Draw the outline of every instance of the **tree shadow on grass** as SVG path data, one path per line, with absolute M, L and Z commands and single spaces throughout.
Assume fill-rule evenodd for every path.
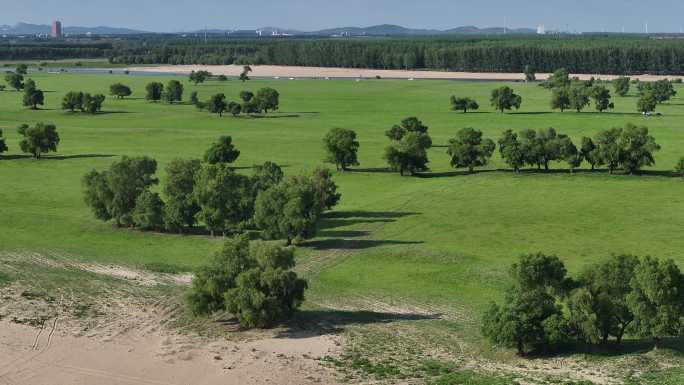
M 352 325 L 387 324 L 395 322 L 407 321 L 438 320 L 442 318 L 441 314 L 394 313 L 365 311 L 347 311 L 339 310 L 325 309 L 323 310 L 301 310 L 296 312 L 294 316 L 285 326 L 285 330 L 278 333 L 277 338 L 305 338 L 317 336 L 324 334 L 338 333 L 343 331 L 345 327 Z
M 399 218 L 414 215 L 419 215 L 419 213 L 411 212 L 391 212 L 379 211 L 375 212 L 371 211 L 347 211 L 331 212 L 326 214 L 318 227 L 324 232 L 328 229 L 367 223 L 389 223 L 394 222 Z
M 634 339 L 632 340 L 624 340 L 619 346 L 613 339 L 604 345 L 592 345 L 579 342 L 566 344 L 555 351 L 549 351 L 545 352 L 541 351 L 530 353 L 528 358 L 545 358 L 571 356 L 578 354 L 583 354 L 596 356 L 611 357 L 620 356 L 628 354 L 642 354 L 650 352 L 654 349 L 654 342 L 650 339 Z M 684 337 L 673 337 L 671 338 L 665 338 L 661 340 L 659 350 L 670 350 L 680 355 L 684 354 Z
M 472 172 L 465 170 L 457 170 L 445 172 L 423 172 L 415 173 L 414 176 L 420 178 L 430 178 L 451 177 L 462 176 L 475 175 L 481 173 L 487 173 L 501 171 L 492 169 L 490 170 L 476 170 Z
M 271 119 L 290 118 L 297 118 L 301 116 L 298 114 L 279 114 L 277 115 L 248 115 L 243 118 L 254 119 Z
M 371 233 L 369 231 L 349 230 L 323 230 L 318 232 L 317 237 L 342 238 L 355 238 L 367 236 Z
M 35 160 L 67 160 L 72 159 L 95 158 L 104 158 L 115 157 L 118 155 L 108 154 L 80 154 L 76 155 L 42 155 L 40 159 Z M 0 160 L 5 160 L 28 159 L 33 159 L 33 156 L 29 154 L 18 154 L 16 155 L 12 155 L 0 156 Z
M 555 112 L 549 111 L 535 111 L 531 112 L 510 112 L 506 114 L 513 115 L 541 115 L 552 114 Z
M 327 239 L 325 240 L 317 240 L 304 243 L 301 246 L 310 248 L 321 251 L 334 249 L 351 250 L 361 250 L 390 245 L 413 245 L 422 244 L 425 242 L 419 241 L 408 241 L 386 240 L 354 239 Z
M 346 170 L 346 172 L 355 173 L 387 173 L 394 172 L 388 167 L 380 167 L 376 168 L 351 168 Z

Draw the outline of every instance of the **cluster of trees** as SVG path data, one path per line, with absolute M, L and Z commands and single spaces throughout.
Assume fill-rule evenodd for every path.
M 610 91 L 604 85 L 596 84 L 594 79 L 587 81 L 581 81 L 577 79 L 570 79 L 569 72 L 565 69 L 561 69 L 554 72 L 548 79 L 540 85 L 552 90 L 551 108 L 563 110 L 570 109 L 580 112 L 589 105 L 592 100 L 596 109 L 600 112 L 614 108 L 614 103 L 612 103 Z
M 242 235 L 227 240 L 222 249 L 214 255 L 210 262 L 196 271 L 187 299 L 194 314 L 208 314 L 227 311 L 236 316 L 242 328 L 269 327 L 291 316 L 303 301 L 307 283 L 292 270 L 295 266 L 295 259 L 292 249 L 258 241 L 250 242 L 246 236 Z
M 189 76 L 189 81 L 197 85 L 212 77 L 212 73 L 203 70 L 197 71 L 192 70 Z
M 191 96 L 191 103 L 195 105 L 199 110 L 205 110 L 222 116 L 224 112 L 228 112 L 235 117 L 242 113 L 246 114 L 267 113 L 270 111 L 276 111 L 279 107 L 279 92 L 272 88 L 266 87 L 258 90 L 256 94 L 250 91 L 245 90 L 241 91 L 239 95 L 241 102 L 227 101 L 225 94 L 221 93 L 213 95 L 207 102 L 201 102 L 196 91 Z
M 239 232 L 251 229 L 259 229 L 266 238 L 286 239 L 288 244 L 309 238 L 315 234 L 317 224 L 323 212 L 335 206 L 341 197 L 328 169 L 316 169 L 312 174 L 284 177 L 280 167 L 271 162 L 255 167 L 253 176 L 238 174 L 229 164 L 237 159 L 239 152 L 234 146 L 230 137 L 222 137 L 207 150 L 203 162 L 196 159 L 177 159 L 168 164 L 166 182 L 162 188 L 165 200 L 151 188 L 159 183 L 155 176 L 157 165 L 155 160 L 145 157 L 130 158 L 125 157 L 111 165 L 109 169 L 101 172 L 93 170 L 84 176 L 83 181 L 85 202 L 92 210 L 96 218 L 106 221 L 114 220 L 117 226 L 135 227 L 144 230 L 164 230 L 182 232 L 202 222 L 212 235 L 216 233 Z
M 400 125 L 395 125 L 389 130 L 384 133 L 392 142 L 385 150 L 384 157 L 393 171 L 399 171 L 402 176 L 406 173 L 412 175 L 416 172 L 428 170 L 427 164 L 429 161 L 427 155 L 427 151 L 432 145 L 432 140 L 428 133 L 428 127 L 415 117 L 410 117 L 401 121 Z
M 180 103 L 182 99 L 184 88 L 180 81 L 176 80 L 170 80 L 165 87 L 161 82 L 150 82 L 145 86 L 146 94 L 145 99 L 149 101 L 156 102 L 163 101 L 171 104 L 176 103 Z
M 85 93 L 78 91 L 70 91 L 63 97 L 62 104 L 62 109 L 71 111 L 72 112 L 79 110 L 86 113 L 95 114 L 100 111 L 105 100 L 105 96 L 101 94 L 92 95 L 89 93 Z
M 9 71 L 11 72 L 6 72 L 5 76 L 5 80 L 8 86 L 18 91 L 22 90 L 24 87 L 24 75 L 16 72 L 13 72 Z
M 684 329 L 684 276 L 673 261 L 649 257 L 639 258 L 628 255 L 614 256 L 603 262 L 589 266 L 576 278 L 569 277 L 563 263 L 557 257 L 540 254 L 523 255 L 510 269 L 512 283 L 506 292 L 504 302 L 500 304 L 492 304 L 483 316 L 482 333 L 496 344 L 506 347 L 516 348 L 520 355 L 532 351 L 550 351 L 573 341 L 595 344 L 599 343 L 606 344 L 612 336 L 619 345 L 626 334 L 642 338 L 653 338 L 656 348 L 663 337 L 680 335 Z

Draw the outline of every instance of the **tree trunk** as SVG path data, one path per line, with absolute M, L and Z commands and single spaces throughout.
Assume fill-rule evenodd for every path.
M 474 169 L 474 167 L 472 166 L 470 166 L 468 167 L 469 173 L 473 173 Z
M 213 237 L 214 237 L 214 231 L 212 228 L 210 231 L 210 236 Z
M 661 340 L 661 338 L 656 336 L 656 337 L 652 338 L 654 339 L 654 350 L 658 350 L 660 346 Z
M 517 343 L 517 353 L 519 356 L 523 356 L 525 355 L 524 350 L 523 342 L 519 340 Z
M 467 113 L 467 108 L 464 108 L 463 111 L 463 113 Z
M 548 161 L 545 161 L 544 164 L 545 170 L 547 171 L 549 170 Z
M 288 236 L 286 242 L 286 246 L 290 246 L 292 244 L 292 240 L 291 237 Z

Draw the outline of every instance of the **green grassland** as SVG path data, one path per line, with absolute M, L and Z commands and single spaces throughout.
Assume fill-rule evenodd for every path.
M 543 251 L 560 256 L 572 272 L 617 252 L 671 258 L 684 267 L 684 181 L 668 174 L 684 151 L 684 99 L 677 97 L 657 109 L 663 116 L 646 118 L 635 112 L 636 96 L 616 97 L 614 112 L 552 112 L 549 106 L 550 92 L 534 84 L 509 83 L 524 99 L 520 111 L 500 114 L 487 105 L 489 92 L 501 83 L 473 82 L 376 80 L 352 81 L 297 80 L 212 81 L 196 86 L 184 81 L 186 98 L 195 89 L 202 100 L 220 91 L 235 101 L 240 90 L 274 86 L 281 94 L 280 112 L 261 118 L 218 116 L 196 110 L 192 105 L 151 104 L 143 99 L 144 85 L 151 80 L 168 81 L 167 77 L 31 73 L 40 88 L 46 90 L 46 106 L 37 112 L 21 108 L 21 93 L 0 91 L 0 122 L 10 149 L 0 161 L 0 250 L 52 253 L 93 261 L 134 265 L 165 264 L 190 270 L 221 245 L 221 238 L 146 233 L 118 229 L 94 219 L 82 200 L 80 179 L 90 168 L 103 169 L 122 155 L 149 155 L 159 162 L 158 177 L 165 179 L 165 165 L 175 157 L 201 157 L 207 146 L 220 135 L 231 135 L 241 154 L 235 165 L 245 172 L 252 166 L 268 160 L 281 164 L 288 175 L 320 165 L 324 157 L 321 138 L 332 127 L 354 128 L 360 141 L 360 167 L 350 172 L 334 174 L 342 195 L 341 204 L 322 222 L 319 237 L 299 247 L 298 258 L 312 284 L 307 295 L 311 304 L 352 303 L 366 297 L 386 303 L 406 303 L 436 306 L 474 320 L 489 301 L 499 299 L 505 289 L 507 268 L 520 253 Z M 657 164 L 640 176 L 613 175 L 583 170 L 570 175 L 563 164 L 554 164 L 552 172 L 508 172 L 497 151 L 489 166 L 472 176 L 451 170 L 445 146 L 458 129 L 471 125 L 496 140 L 504 130 L 553 127 L 579 141 L 582 136 L 592 136 L 599 130 L 628 123 L 646 124 L 662 148 L 656 155 Z M 388 141 L 383 131 L 407 116 L 417 116 L 427 124 L 435 146 L 429 150 L 431 171 L 416 178 L 386 172 L 382 152 Z M 37 161 L 20 155 L 15 126 L 40 121 L 56 123 L 62 141 L 54 158 Z M 134 88 L 133 96 L 122 101 L 107 97 L 103 113 L 94 116 L 60 111 L 60 98 L 69 90 L 106 93 L 113 82 L 122 82 Z M 449 95 L 474 97 L 482 106 L 479 112 L 463 114 L 449 111 Z

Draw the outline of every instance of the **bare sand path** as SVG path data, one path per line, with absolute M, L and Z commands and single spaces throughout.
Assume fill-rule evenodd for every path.
M 464 80 L 520 81 L 524 81 L 525 77 L 523 73 L 484 73 L 412 70 L 387 70 L 344 68 L 285 66 L 263 65 L 253 65 L 250 76 L 257 77 L 292 78 L 374 78 L 378 76 L 383 78 L 402 79 L 431 79 Z M 188 74 L 192 71 L 205 70 L 215 75 L 238 76 L 243 71 L 243 66 L 237 65 L 160 65 L 162 66 L 139 67 L 129 67 L 128 70 L 138 72 L 181 74 Z M 642 81 L 653 81 L 667 78 L 671 79 L 682 78 L 681 76 L 662 76 L 646 74 L 630 76 L 634 79 Z M 617 75 L 585 74 L 571 74 L 583 80 L 587 80 L 593 77 L 604 80 L 614 80 Z M 544 73 L 538 73 L 537 80 L 546 80 L 550 74 Z
M 328 369 L 323 368 L 315 358 L 332 353 L 336 346 L 330 336 L 302 336 L 298 338 L 279 338 L 271 337 L 239 343 L 227 341 L 215 341 L 208 344 L 199 344 L 190 339 L 153 334 L 144 336 L 124 335 L 111 342 L 59 333 L 59 321 L 52 330 L 53 322 L 47 322 L 43 329 L 2 321 L 0 325 L 0 385 L 64 385 L 68 384 L 87 385 L 220 385 L 279 384 L 285 385 L 314 384 L 336 384 Z

